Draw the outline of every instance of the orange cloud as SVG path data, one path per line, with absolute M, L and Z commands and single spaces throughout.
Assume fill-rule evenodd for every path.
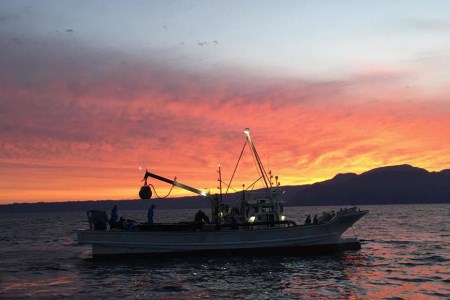
M 449 93 L 431 94 L 416 87 L 404 87 L 402 74 L 367 74 L 333 82 L 314 82 L 295 78 L 269 79 L 246 73 L 234 72 L 201 73 L 155 62 L 139 62 L 129 57 L 123 63 L 116 54 L 102 55 L 95 53 L 87 58 L 75 57 L 72 65 L 56 54 L 51 63 L 43 53 L 30 62 L 36 67 L 29 70 L 18 59 L 10 61 L 11 65 L 0 72 L 2 94 L 0 116 L 0 203 L 97 199 L 135 199 L 143 172 L 138 166 L 148 167 L 153 172 L 169 178 L 177 176 L 179 181 L 198 188 L 208 188 L 216 192 L 217 165 L 221 164 L 225 179 L 230 177 L 244 142 L 243 128 L 250 127 L 255 143 L 266 166 L 279 176 L 282 184 L 302 184 L 327 179 L 340 172 L 362 172 L 375 167 L 406 163 L 436 171 L 449 167 L 450 106 Z M 235 183 L 238 190 L 243 182 L 248 185 L 257 174 L 248 154 L 243 163 L 249 170 L 242 170 Z M 163 195 L 171 187 L 156 181 L 156 186 Z M 187 195 L 185 191 L 177 189 L 173 195 Z

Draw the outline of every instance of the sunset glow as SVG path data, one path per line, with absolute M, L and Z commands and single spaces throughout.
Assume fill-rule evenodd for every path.
M 267 2 L 249 18 L 264 18 L 273 7 L 274 20 L 285 20 L 288 25 L 253 27 L 236 12 L 239 2 L 194 2 L 195 6 L 182 12 L 162 2 L 134 2 L 120 15 L 121 4 L 114 5 L 99 1 L 110 8 L 111 17 L 90 18 L 89 7 L 71 9 L 75 2 L 47 3 L 47 10 L 25 1 L 3 3 L 2 29 L 0 33 L 0 203 L 108 199 L 136 199 L 146 167 L 152 172 L 197 188 L 217 192 L 217 165 L 221 164 L 224 181 L 229 180 L 245 140 L 243 129 L 250 128 L 253 140 L 266 167 L 279 177 L 282 185 L 306 184 L 331 178 L 338 173 L 349 172 L 359 173 L 381 166 L 407 164 L 433 171 L 450 168 L 450 55 L 450 40 L 444 38 L 450 31 L 449 3 L 436 1 L 434 14 L 427 15 L 412 4 L 392 11 L 384 19 L 376 8 L 367 22 L 357 17 L 353 28 L 345 20 L 339 28 L 337 19 L 330 15 L 328 28 L 318 10 L 309 2 L 297 2 L 298 9 L 316 12 L 317 17 L 293 19 L 288 10 L 278 7 L 277 2 Z M 257 174 L 248 150 L 235 181 L 236 190 L 252 181 Z M 212 22 L 207 30 L 193 21 L 188 30 L 181 24 L 189 18 L 195 19 L 201 13 L 210 13 Z M 129 36 L 118 27 L 115 41 L 113 18 L 118 14 L 126 20 Z M 152 181 L 160 194 L 168 193 L 170 185 Z M 334 51 L 326 39 L 329 33 L 331 39 L 342 36 Z M 174 189 L 173 196 L 191 195 L 180 189 Z M 362 6 L 355 1 L 351 6 L 356 13 Z M 160 12 L 156 21 L 150 17 L 156 9 Z M 232 39 L 246 37 L 250 40 L 241 43 Z M 145 6 L 148 16 L 139 11 L 139 5 Z M 371 22 L 385 26 L 371 28 Z M 88 32 L 86 19 L 94 30 Z M 361 53 L 367 46 L 373 51 Z M 271 43 L 280 45 L 267 49 Z

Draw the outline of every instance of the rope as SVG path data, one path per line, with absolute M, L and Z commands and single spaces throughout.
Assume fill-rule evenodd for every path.
M 157 197 L 158 198 L 163 199 L 168 197 L 175 186 L 176 185 L 172 185 L 172 186 L 167 195 L 163 197 L 160 197 L 157 193 L 155 187 L 151 184 L 148 185 L 152 188 L 153 188 L 153 190 L 155 194 Z

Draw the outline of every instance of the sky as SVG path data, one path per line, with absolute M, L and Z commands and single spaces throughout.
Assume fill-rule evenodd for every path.
M 145 169 L 157 174 L 212 193 L 218 192 L 217 169 L 220 163 L 224 180 L 228 183 L 245 142 L 244 128 L 249 128 L 256 147 L 267 170 L 278 176 L 282 185 L 308 184 L 332 178 L 339 173 L 353 172 L 358 174 L 382 166 L 408 164 L 436 172 L 450 167 L 450 1 L 171 1 L 148 1 L 2 0 L 0 4 L 0 203 L 122 199 L 137 199 Z M 250 153 L 247 148 L 232 186 L 238 191 L 258 177 Z M 171 185 L 151 180 L 159 195 L 165 195 Z M 177 187 L 170 196 L 192 195 Z

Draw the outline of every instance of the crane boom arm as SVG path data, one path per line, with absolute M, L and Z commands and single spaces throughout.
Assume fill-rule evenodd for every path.
M 164 182 L 171 184 L 184 189 L 192 192 L 205 197 L 207 196 L 207 193 L 198 189 L 194 188 L 178 182 L 175 180 L 171 180 L 155 174 L 146 171 L 144 178 L 145 182 L 149 176 L 150 177 L 151 177 Z

